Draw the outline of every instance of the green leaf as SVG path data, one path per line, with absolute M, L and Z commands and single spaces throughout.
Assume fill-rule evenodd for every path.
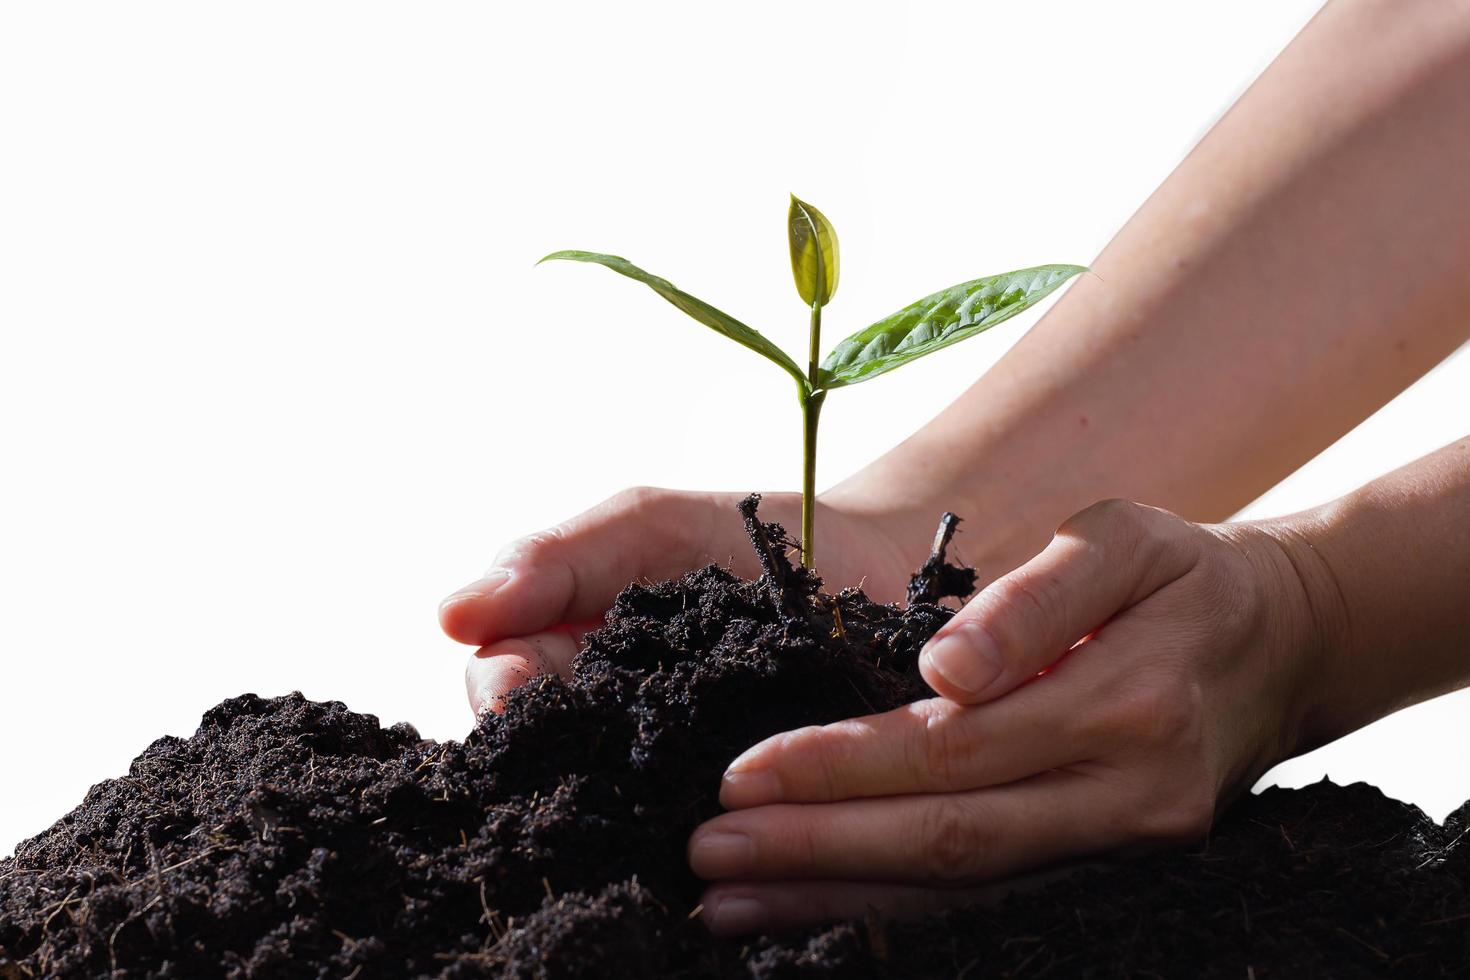
M 835 229 L 820 211 L 792 195 L 788 216 L 788 235 L 793 276 L 800 296 L 807 305 L 825 306 L 836 291 L 839 275 L 839 248 Z
M 823 361 L 817 387 L 827 389 L 855 384 L 877 376 L 923 356 L 976 335 L 1034 305 L 1073 276 L 1088 270 L 1076 265 L 1046 265 L 965 282 L 926 297 L 841 341 Z
M 553 252 L 541 259 L 537 264 L 550 260 L 563 260 L 596 263 L 647 285 L 673 305 L 694 319 L 742 345 L 764 356 L 784 369 L 796 379 L 803 390 L 809 390 L 810 386 L 803 372 L 785 352 L 757 331 L 701 300 L 680 290 L 666 280 L 651 274 L 619 256 L 573 250 Z

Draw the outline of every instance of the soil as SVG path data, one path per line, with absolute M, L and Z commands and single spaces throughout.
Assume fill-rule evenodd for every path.
M 542 677 L 510 695 L 503 716 L 486 715 L 464 742 L 426 742 L 408 724 L 387 727 L 338 703 L 244 695 L 210 709 L 192 738 L 161 737 L 133 763 L 128 776 L 96 785 L 76 809 L 0 864 L 0 980 L 39 977 L 646 977 L 1467 976 L 1470 966 L 1470 803 L 1441 826 L 1364 784 L 1269 790 L 1233 805 L 1203 845 L 1081 871 L 997 903 L 909 923 L 858 922 L 741 942 L 714 941 L 692 914 L 701 891 L 683 857 L 688 832 L 719 810 L 715 792 L 726 763 L 749 745 L 780 730 L 883 710 L 929 694 L 915 667 L 920 646 L 952 614 L 939 600 L 972 587 L 974 578 L 943 560 L 954 526 L 947 520 L 904 608 L 874 603 L 854 588 L 829 597 L 811 572 L 789 565 L 782 529 L 756 520 L 753 499 L 742 508 L 767 573 L 752 583 L 714 565 L 661 584 L 628 586 L 565 679 Z

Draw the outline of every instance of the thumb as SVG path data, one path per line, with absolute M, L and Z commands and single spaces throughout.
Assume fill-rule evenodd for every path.
M 1120 500 L 1106 500 L 1085 509 L 1063 524 L 1047 547 L 1031 561 L 992 583 L 974 598 L 930 640 L 920 655 L 920 670 L 926 682 L 942 697 L 970 705 L 992 700 L 1010 692 L 1059 660 L 1071 647 L 1117 614 L 1190 571 L 1196 558 L 1189 523 L 1166 512 Z
M 740 521 L 733 519 L 736 495 L 692 493 L 652 488 L 634 488 L 620 493 L 568 522 L 518 540 L 503 549 L 485 575 L 444 599 L 439 608 L 440 625 L 453 640 L 478 646 L 599 618 L 624 586 L 642 578 L 667 578 L 709 561 L 726 561 L 743 550 Z

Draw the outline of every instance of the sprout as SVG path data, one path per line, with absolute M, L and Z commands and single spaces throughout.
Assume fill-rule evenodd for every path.
M 777 345 L 740 321 L 617 256 L 573 250 L 553 252 L 540 261 L 563 260 L 597 263 L 645 284 L 695 320 L 767 358 L 794 378 L 803 419 L 803 457 L 801 559 L 804 566 L 812 567 L 815 555 L 814 512 L 818 420 L 825 397 L 829 391 L 862 382 L 976 335 L 1026 310 L 1086 268 L 1074 265 L 1045 265 L 968 281 L 931 294 L 845 338 L 823 358 L 819 357 L 822 310 L 836 292 L 840 273 L 838 239 L 831 222 L 814 207 L 792 196 L 787 225 L 792 270 L 797 292 L 810 311 L 808 366 L 805 371 Z

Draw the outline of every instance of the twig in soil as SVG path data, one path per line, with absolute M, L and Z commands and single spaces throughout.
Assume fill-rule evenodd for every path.
M 878 714 L 878 710 L 849 677 L 847 681 L 859 698 L 868 709 L 870 714 Z
M 499 940 L 501 933 L 498 921 L 499 916 L 498 911 L 491 909 L 487 901 L 485 881 L 482 877 L 478 879 L 480 904 L 483 912 L 481 920 L 489 926 L 493 936 Z
M 147 848 L 149 865 L 159 898 L 163 896 L 165 890 L 162 875 L 157 857 L 157 853 L 150 840 L 145 838 L 145 844 Z
M 945 512 L 941 517 L 940 521 L 931 550 L 931 554 L 943 559 L 945 552 L 957 529 L 960 520 L 953 512 Z
M 1034 950 L 1019 963 L 1014 969 L 1013 973 L 1018 976 L 1039 956 L 1048 948 L 1043 944 Z
M 642 887 L 638 880 L 638 875 L 633 875 L 630 880 L 630 889 L 636 894 L 645 895 L 651 901 L 667 916 L 671 914 L 667 906 L 651 891 Z
M 447 749 L 447 746 L 441 746 L 439 750 L 426 756 L 415 768 L 412 772 L 416 773 L 423 769 L 427 765 L 441 761 Z
M 910 606 L 920 603 L 936 603 L 944 597 L 966 598 L 974 590 L 976 577 L 974 569 L 946 562 L 946 553 L 958 528 L 961 519 L 951 512 L 945 512 L 942 516 L 931 547 L 930 555 L 909 582 L 906 599 Z
M 1390 958 L 1387 953 L 1339 926 L 1335 927 L 1336 931 L 1349 938 L 1373 953 L 1380 959 L 1386 961 Z
M 1423 862 L 1416 866 L 1415 870 L 1421 870 L 1426 866 L 1444 857 L 1457 846 L 1466 835 L 1470 833 L 1470 829 L 1462 832 L 1453 840 L 1441 848 L 1432 850 L 1429 855 Z
M 76 893 L 76 889 L 72 888 L 68 893 L 55 907 L 49 910 L 50 913 L 43 923 L 40 931 L 44 935 L 48 929 L 51 923 L 56 917 L 72 900 Z
M 788 579 L 792 570 L 784 555 L 784 549 L 792 543 L 782 537 L 774 538 L 772 530 L 773 526 L 761 521 L 756 512 L 761 499 L 760 494 L 749 494 L 737 506 L 745 524 L 745 530 L 755 550 L 776 611 L 778 615 L 799 617 L 803 614 L 799 604 L 793 600 Z
M 210 847 L 196 855 L 158 870 L 158 875 L 171 872 L 193 863 L 221 850 L 234 850 L 238 848 L 230 848 L 221 845 Z M 159 884 L 160 892 L 162 889 L 161 880 Z

